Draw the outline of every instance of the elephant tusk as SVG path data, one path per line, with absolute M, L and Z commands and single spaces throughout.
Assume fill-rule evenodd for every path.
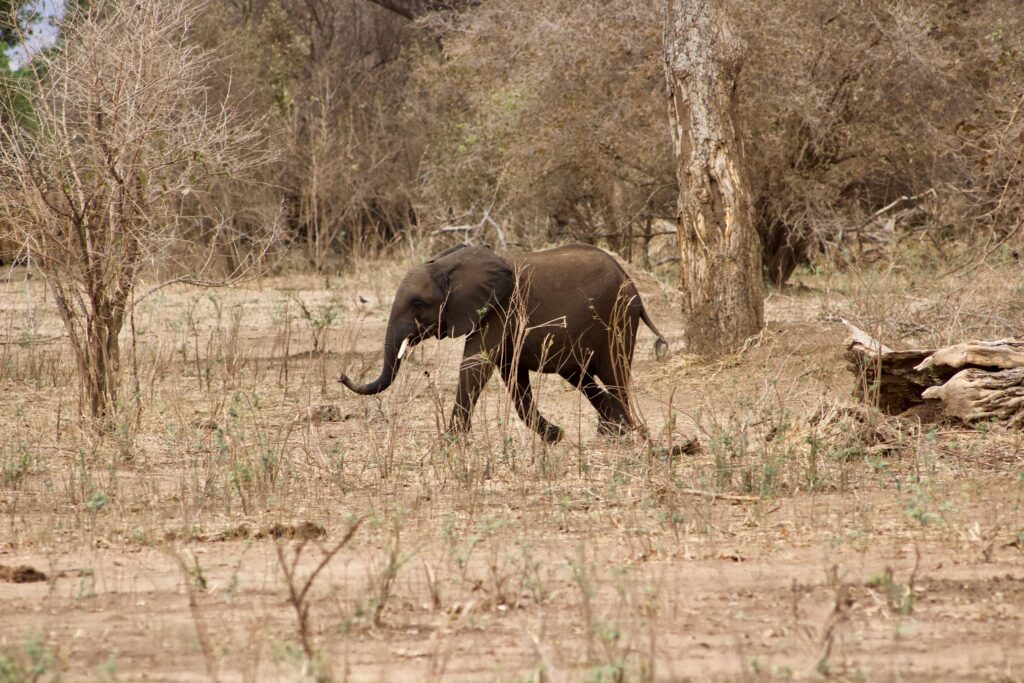
M 407 336 L 403 341 L 399 349 L 397 357 L 400 361 L 402 359 L 408 349 L 409 345 L 409 339 Z

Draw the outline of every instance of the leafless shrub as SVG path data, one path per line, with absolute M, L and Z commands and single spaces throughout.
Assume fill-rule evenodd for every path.
M 24 244 L 46 278 L 75 355 L 80 380 L 82 412 L 96 419 L 108 417 L 116 411 L 120 372 L 119 334 L 138 297 L 136 290 L 146 268 L 188 252 L 187 231 L 205 219 L 188 211 L 182 199 L 201 192 L 213 178 L 234 178 L 264 160 L 256 128 L 220 102 L 210 101 L 201 77 L 213 62 L 212 54 L 193 45 L 186 37 L 201 8 L 197 3 L 139 3 L 108 0 L 77 11 L 65 19 L 65 48 L 35 55 L 23 94 L 33 105 L 33 115 L 23 126 L 5 127 L 0 135 L 0 174 L 5 184 L 0 196 L 0 223 L 17 243 Z M 229 220 L 217 220 L 209 242 L 219 248 L 234 239 Z M 199 281 L 212 261 L 210 253 L 197 261 L 203 265 L 185 270 L 184 280 Z M 231 275 L 237 275 L 262 253 L 251 250 Z
M 310 591 L 316 579 L 331 561 L 352 539 L 364 518 L 357 518 L 351 521 L 344 537 L 329 548 L 320 548 L 322 556 L 311 573 L 304 580 L 298 576 L 298 565 L 307 542 L 303 540 L 294 546 L 291 561 L 287 557 L 287 553 L 279 540 L 275 546 L 278 563 L 284 575 L 288 592 L 288 603 L 294 611 L 297 619 L 297 630 L 305 658 L 304 665 L 304 673 L 311 673 L 316 681 L 330 681 L 329 673 L 319 659 L 310 622 Z
M 208 624 L 199 601 L 198 594 L 207 590 L 207 582 L 198 559 L 195 555 L 190 554 L 191 566 L 177 548 L 169 548 L 167 552 L 175 559 L 182 573 L 184 586 L 197 637 L 206 667 L 208 677 L 216 683 L 219 679 L 219 668 Z
M 434 124 L 424 163 L 421 216 L 427 222 L 444 222 L 451 216 L 469 216 L 474 223 L 487 211 L 509 225 L 518 239 L 530 241 L 566 240 L 601 241 L 625 249 L 631 235 L 650 230 L 652 216 L 673 217 L 676 187 L 660 63 L 660 11 L 656 3 L 632 2 L 599 3 L 546 0 L 536 3 L 490 2 L 446 25 L 437 17 L 430 26 L 444 35 L 444 55 L 424 51 L 417 56 L 413 95 L 420 95 L 411 114 Z
M 363 0 L 253 0 L 242 3 L 214 3 L 205 10 L 203 24 L 194 28 L 198 39 L 225 56 L 208 79 L 217 93 L 240 88 L 251 95 L 239 106 L 255 115 L 265 116 L 263 129 L 280 155 L 280 162 L 259 169 L 260 192 L 248 187 L 229 187 L 232 203 L 244 207 L 282 207 L 292 250 L 303 265 L 322 273 L 338 263 L 338 256 L 372 253 L 396 238 L 413 219 L 410 198 L 415 185 L 418 163 L 418 137 L 399 125 L 407 67 L 402 51 L 413 35 L 407 20 Z

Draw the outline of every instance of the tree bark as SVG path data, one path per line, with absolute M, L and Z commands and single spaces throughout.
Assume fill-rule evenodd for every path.
M 734 121 L 734 89 L 742 50 L 740 41 L 731 31 L 719 0 L 666 0 L 664 54 L 672 133 L 675 146 L 680 194 L 677 218 L 681 258 L 686 350 L 713 357 L 739 348 L 745 340 L 759 332 L 764 326 L 764 290 L 760 242 L 754 223 L 753 209 Z
M 937 399 L 942 401 L 944 414 L 966 421 L 990 420 L 1003 422 L 1014 428 L 1024 427 L 1024 368 L 1020 367 L 995 371 L 970 367 L 960 371 L 942 385 L 928 388 L 923 393 L 924 399 Z

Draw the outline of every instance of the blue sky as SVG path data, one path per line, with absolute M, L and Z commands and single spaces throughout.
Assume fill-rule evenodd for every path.
M 33 27 L 33 31 L 27 42 L 27 46 L 14 48 L 8 52 L 11 68 L 15 69 L 22 65 L 26 58 L 26 54 L 36 50 L 53 44 L 57 36 L 57 23 L 64 12 L 64 0 L 34 0 L 33 6 L 41 15 L 41 20 Z

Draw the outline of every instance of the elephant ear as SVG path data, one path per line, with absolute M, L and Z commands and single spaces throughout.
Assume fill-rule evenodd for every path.
M 447 296 L 441 320 L 441 330 L 447 337 L 457 337 L 471 333 L 493 308 L 505 306 L 514 288 L 515 276 L 511 268 L 488 247 L 474 246 L 444 252 L 427 263 L 435 279 Z

